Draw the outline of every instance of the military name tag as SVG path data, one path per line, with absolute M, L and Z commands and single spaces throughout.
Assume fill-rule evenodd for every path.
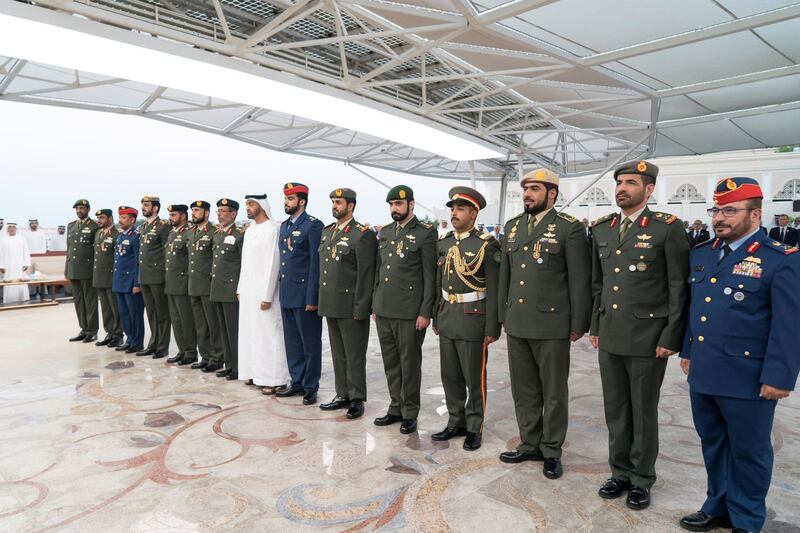
M 299 230 L 294 230 L 296 231 L 292 231 L 292 236 L 299 236 L 301 235 L 301 231 Z
M 82 233 L 91 233 L 91 229 L 89 228 L 83 228 L 82 231 Z
M 223 241 L 224 244 L 235 244 L 236 240 L 234 236 L 233 235 L 229 235 L 225 237 Z
M 130 245 L 130 241 L 126 239 L 127 240 L 123 240 L 121 244 L 124 245 Z

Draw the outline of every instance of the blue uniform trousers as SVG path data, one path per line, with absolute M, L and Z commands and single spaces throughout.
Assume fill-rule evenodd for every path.
M 287 359 L 293 390 L 303 390 L 307 393 L 318 391 L 321 372 L 321 357 L 322 345 L 321 341 L 322 329 L 322 318 L 314 311 L 307 311 L 303 308 L 282 308 L 281 310 Z
M 775 409 L 777 402 L 760 399 L 743 399 L 695 393 L 691 393 L 691 403 L 694 423 L 701 440 L 704 459 L 708 478 L 707 498 L 701 510 L 712 516 L 723 517 L 729 516 L 734 526 L 749 531 L 760 531 L 766 519 L 766 509 L 765 498 L 770 485 L 773 462 L 773 451 L 770 438 Z
M 126 342 L 132 347 L 140 348 L 143 347 L 144 330 L 144 305 L 141 293 L 135 295 L 131 292 L 121 293 L 115 293 L 117 300 L 120 318 L 124 332 L 126 336 Z

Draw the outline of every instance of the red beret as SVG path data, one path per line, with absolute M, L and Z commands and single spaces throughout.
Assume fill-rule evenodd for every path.
M 121 215 L 133 215 L 134 217 L 138 216 L 138 212 L 139 211 L 134 208 L 127 206 L 120 206 L 118 210 L 118 214 Z
M 308 194 L 309 190 L 307 186 L 303 184 L 299 183 L 293 183 L 289 182 L 284 185 L 283 192 L 285 196 L 294 195 L 292 194 L 303 193 Z

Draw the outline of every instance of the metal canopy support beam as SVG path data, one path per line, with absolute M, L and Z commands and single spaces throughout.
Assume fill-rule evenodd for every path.
M 800 101 L 794 101 L 781 104 L 777 104 L 725 112 L 709 114 L 695 117 L 662 121 L 658 123 L 659 129 L 665 129 L 680 126 L 684 126 L 707 123 L 722 120 L 727 120 L 771 113 L 800 109 Z
M 557 0 L 512 0 L 499 6 L 484 11 L 475 17 L 477 23 L 483 26 L 489 25 L 499 21 L 514 17 L 541 7 L 555 2 Z
M 283 28 L 291 24 L 294 20 L 302 17 L 316 9 L 321 0 L 301 0 L 286 9 L 254 33 L 241 44 L 239 48 L 244 49 L 252 47 L 262 42 L 279 31 Z
M 693 84 L 685 85 L 657 91 L 657 96 L 661 98 L 701 92 L 716 89 L 782 77 L 800 74 L 800 64 L 758 71 L 751 73 Z
M 791 5 L 694 30 L 617 49 L 585 57 L 580 60 L 580 64 L 587 66 L 598 65 L 621 60 L 662 50 L 743 31 L 800 17 L 800 4 Z
M 503 226 L 505 222 L 505 215 L 507 199 L 508 176 L 504 174 L 501 180 L 500 194 L 498 214 L 498 224 Z

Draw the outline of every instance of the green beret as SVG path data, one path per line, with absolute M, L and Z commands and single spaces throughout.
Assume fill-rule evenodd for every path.
M 101 209 L 97 211 L 96 210 L 95 216 L 97 216 L 104 215 L 108 217 L 112 217 L 114 215 L 113 214 L 111 209 Z
M 183 204 L 174 204 L 168 206 L 168 210 L 170 213 L 175 212 L 187 213 L 188 211 L 188 206 Z
M 222 198 L 216 202 L 216 207 L 228 207 L 234 210 L 238 211 L 239 207 L 239 203 L 237 201 L 227 198 Z
M 414 200 L 413 191 L 410 187 L 403 185 L 398 185 L 389 190 L 387 194 L 386 202 L 397 200 L 407 200 L 409 201 Z
M 643 160 L 637 160 L 635 161 L 627 162 L 619 166 L 614 172 L 614 180 L 621 174 L 629 174 L 647 176 L 655 180 L 657 177 L 659 169 L 656 165 Z
M 79 199 L 74 203 L 73 208 L 76 208 L 80 206 L 89 207 L 90 207 L 90 202 L 86 199 Z
M 338 188 L 331 192 L 329 196 L 333 199 L 338 198 L 343 198 L 346 200 L 356 201 L 356 193 L 354 190 L 347 188 Z
M 451 189 L 448 194 L 449 200 L 446 204 L 447 207 L 452 207 L 453 203 L 458 203 L 474 207 L 479 210 L 484 209 L 486 205 L 486 200 L 478 191 L 469 187 L 462 186 L 458 186 Z

